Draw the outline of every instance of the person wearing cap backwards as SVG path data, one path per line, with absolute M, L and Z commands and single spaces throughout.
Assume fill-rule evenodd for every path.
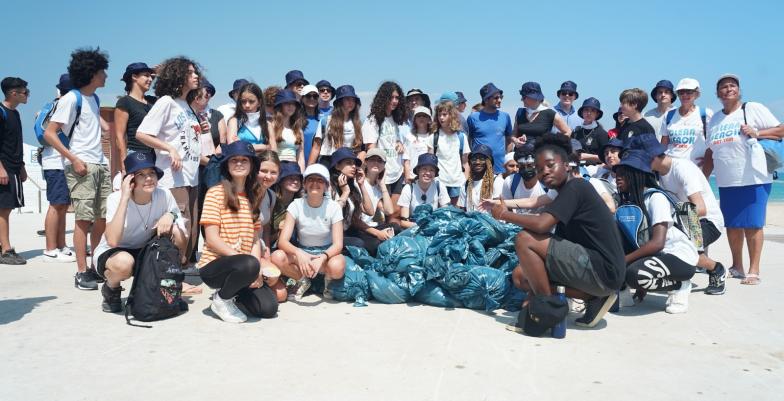
M 690 160 L 698 166 L 702 166 L 706 145 L 707 123 L 713 115 L 713 110 L 695 105 L 695 101 L 700 97 L 699 81 L 692 78 L 684 78 L 679 81 L 676 92 L 681 104 L 679 108 L 668 111 L 661 130 L 661 143 L 667 147 L 667 155 Z
M 665 117 L 668 112 L 673 109 L 673 106 L 677 98 L 672 82 L 668 80 L 660 80 L 651 91 L 650 96 L 656 102 L 656 106 L 645 113 L 644 117 L 654 129 L 654 131 L 658 139 L 661 140 L 663 126 L 665 121 Z
M 293 288 L 293 300 L 301 300 L 315 277 L 319 274 L 324 274 L 326 282 L 340 279 L 344 276 L 346 261 L 342 253 L 343 247 L 343 216 L 339 203 L 324 195 L 329 191 L 330 176 L 327 168 L 318 162 L 308 166 L 304 173 L 304 196 L 293 200 L 288 209 L 278 241 L 278 249 L 272 255 L 272 260 L 281 270 L 282 274 L 298 282 Z M 296 231 L 296 243 L 291 240 Z
M 316 86 L 310 85 L 306 85 L 301 92 L 300 103 L 307 122 L 303 130 L 303 147 L 304 161 L 306 165 L 309 161 L 311 151 L 317 128 L 321 117 L 321 113 L 319 108 L 320 100 L 320 95 Z
M 609 141 L 608 133 L 598 121 L 603 115 L 600 102 L 595 98 L 592 97 L 585 100 L 582 106 L 578 109 L 577 113 L 583 120 L 582 124 L 575 129 L 572 134 L 572 138 L 576 139 L 582 145 L 581 161 L 583 161 L 588 165 L 596 165 L 601 163 L 599 156 L 600 151 Z
M 299 110 L 300 104 L 295 94 L 289 90 L 282 90 L 276 96 L 274 106 L 274 116 L 269 128 L 272 141 L 277 143 L 276 148 L 282 162 L 288 162 L 297 163 L 301 169 L 305 169 L 305 162 L 303 142 L 303 130 L 307 123 L 307 121 Z
M 575 321 L 579 326 L 594 327 L 614 303 L 625 276 L 625 266 L 621 238 L 613 216 L 595 190 L 586 180 L 573 177 L 568 166 L 571 149 L 569 138 L 564 135 L 547 135 L 538 140 L 535 149 L 536 168 L 546 186 L 560 194 L 540 214 L 524 215 L 509 212 L 502 197 L 499 203 L 491 209 L 494 218 L 521 226 L 525 229 L 516 236 L 515 247 L 520 263 L 513 272 L 512 277 L 514 285 L 528 292 L 529 298 L 552 295 L 555 284 L 566 286 L 566 297 L 586 300 L 586 313 Z M 520 327 L 524 323 L 525 307 L 516 325 Z
M 155 71 L 142 62 L 128 64 L 121 80 L 125 83 L 126 96 L 117 99 L 114 114 L 115 131 L 114 129 L 115 143 L 119 155 L 124 156 L 130 151 L 144 151 L 153 152 L 151 148 L 139 142 L 136 138 L 136 130 L 155 102 L 156 97 L 144 95 L 151 88 Z
M 503 91 L 499 89 L 492 83 L 488 83 L 480 89 L 480 95 L 482 99 L 482 110 L 471 113 L 467 119 L 468 137 L 471 149 L 484 143 L 492 149 L 495 163 L 493 171 L 497 174 L 503 172 L 503 165 L 502 161 L 505 154 L 512 144 L 512 124 L 511 117 L 505 112 L 499 110 L 503 97 Z
M 458 111 L 454 104 L 448 101 L 437 104 L 435 109 L 436 113 L 434 128 L 434 133 L 428 141 L 428 152 L 437 156 L 440 175 L 439 181 L 444 184 L 447 189 L 452 205 L 457 205 L 460 192 L 466 180 L 466 175 L 469 170 L 468 157 L 470 149 L 466 135 L 461 129 Z
M 308 164 L 322 163 L 326 166 L 330 165 L 330 160 L 334 151 L 341 147 L 351 148 L 360 160 L 364 160 L 365 144 L 363 140 L 363 127 L 359 117 L 361 102 L 352 85 L 342 85 L 336 89 L 336 95 L 331 113 L 320 120 L 315 136 Z
M 331 102 L 335 96 L 335 89 L 328 80 L 320 80 L 315 86 L 319 97 L 318 110 L 318 120 L 331 113 L 332 109 Z M 303 91 L 303 95 L 307 93 Z
M 784 135 L 784 127 L 763 104 L 755 102 L 742 102 L 740 89 L 739 78 L 731 73 L 720 77 L 716 85 L 717 95 L 723 106 L 721 111 L 714 114 L 708 125 L 708 149 L 705 154 L 703 171 L 707 177 L 713 171 L 719 191 L 720 206 L 724 219 L 733 262 L 730 272 L 734 278 L 743 278 L 741 283 L 753 285 L 760 283 L 759 273 L 762 250 L 767 201 L 770 194 L 772 178 L 766 168 L 763 152 L 759 147 L 758 139 L 771 139 L 780 140 Z M 742 253 L 744 236 L 745 237 L 750 259 L 749 274 L 744 273 Z
M 404 159 L 404 176 L 407 183 L 413 181 L 414 177 L 413 170 L 420 155 L 428 152 L 428 143 L 432 143 L 433 129 L 434 126 L 430 109 L 422 106 L 417 106 L 413 111 L 414 115 L 412 128 L 406 136 L 405 146 L 406 150 L 406 156 Z
M 624 90 L 619 96 L 619 100 L 621 104 L 621 113 L 629 119 L 623 125 L 617 137 L 623 141 L 633 136 L 639 134 L 656 132 L 652 126 L 643 118 L 641 113 L 648 101 L 648 96 L 644 91 L 638 88 Z
M 582 118 L 579 113 L 575 113 L 574 102 L 579 98 L 579 94 L 577 91 L 577 85 L 572 81 L 564 81 L 557 93 L 557 97 L 559 98 L 559 102 L 554 105 L 553 108 L 572 131 L 583 124 Z M 557 127 L 552 127 L 552 133 L 564 132 L 563 130 Z
M 158 187 L 158 181 L 165 173 L 155 165 L 153 152 L 139 151 L 125 157 L 123 169 L 126 173 L 122 180 L 121 189 L 110 194 L 107 199 L 106 228 L 100 242 L 94 251 L 97 273 L 106 280 L 101 289 L 102 299 L 102 308 L 104 312 L 115 313 L 122 311 L 121 294 L 121 283 L 133 275 L 135 262 L 142 248 L 155 236 L 171 236 L 175 245 L 183 252 L 186 242 L 186 228 L 175 199 L 168 189 Z
M 688 309 L 688 298 L 692 288 L 690 280 L 695 273 L 698 256 L 697 248 L 689 237 L 676 226 L 672 216 L 676 211 L 659 185 L 650 167 L 652 157 L 645 150 L 633 149 L 626 151 L 620 163 L 614 167 L 618 189 L 623 201 L 638 206 L 647 218 L 649 229 L 649 240 L 636 249 L 630 248 L 624 259 L 627 265 L 625 283 L 636 291 L 634 297 L 639 303 L 648 291 L 661 292 L 669 292 L 665 311 L 672 314 L 685 313 Z M 627 239 L 628 245 L 634 239 Z
M 9 218 L 12 210 L 24 206 L 24 197 L 23 182 L 27 180 L 27 174 L 23 158 L 24 147 L 22 123 L 17 107 L 28 102 L 30 91 L 27 87 L 28 83 L 19 77 L 7 77 L 2 80 L 1 86 L 5 99 L 0 105 L 0 246 L 2 250 L 0 254 L 0 264 L 18 265 L 26 264 L 26 260 L 16 253 L 15 249 L 10 244 L 9 228 L 10 230 Z
M 233 83 L 232 90 L 227 93 L 230 98 L 232 100 L 225 104 L 218 107 L 217 109 L 224 117 L 227 123 L 229 118 L 235 115 L 236 106 L 238 102 L 238 92 L 240 88 L 249 83 L 249 81 L 245 79 L 236 79 Z
M 503 176 L 493 174 L 493 157 L 491 149 L 485 145 L 481 145 L 472 150 L 468 157 L 470 169 L 465 185 L 461 189 L 457 206 L 467 211 L 477 211 L 489 213 L 489 209 L 485 209 L 481 207 L 482 201 L 488 199 L 496 199 L 500 198 L 504 181 Z
M 259 160 L 251 143 L 238 141 L 225 146 L 221 163 L 221 182 L 208 190 L 200 223 L 205 229 L 205 244 L 199 264 L 199 274 L 204 283 L 215 290 L 210 308 L 217 317 L 228 323 L 244 323 L 249 315 L 260 318 L 272 318 L 277 314 L 278 302 L 272 285 L 283 287 L 276 279 L 279 274 L 272 274 L 276 269 L 269 264 L 263 265 L 261 235 L 260 199 L 256 196 L 261 190 L 256 178 L 259 170 Z M 245 313 L 237 307 L 237 302 L 244 307 Z
M 286 85 L 285 89 L 287 89 L 294 93 L 297 97 L 297 100 L 299 100 L 300 94 L 304 86 L 309 84 L 308 80 L 304 78 L 304 76 L 302 72 L 298 70 L 290 70 L 285 76 Z
M 518 108 L 515 118 L 515 126 L 516 131 L 512 139 L 517 147 L 528 141 L 534 142 L 537 138 L 550 133 L 562 133 L 566 135 L 571 135 L 571 129 L 567 124 L 564 118 L 556 111 L 547 107 L 543 104 L 544 98 L 540 85 L 536 82 L 525 82 L 519 91 L 524 108 Z M 575 95 L 563 95 L 564 99 L 570 99 Z
M 450 200 L 446 186 L 437 179 L 439 174 L 438 159 L 434 154 L 427 153 L 420 156 L 417 165 L 414 171 L 416 178 L 411 184 L 406 184 L 396 204 L 400 207 L 401 227 L 408 228 L 415 226 L 417 224 L 409 219 L 418 206 L 423 205 L 430 205 L 433 210 L 450 204 Z

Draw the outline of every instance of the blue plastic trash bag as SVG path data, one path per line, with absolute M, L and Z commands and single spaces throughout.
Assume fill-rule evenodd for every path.
M 407 269 L 405 274 L 406 284 L 408 288 L 410 296 L 415 296 L 422 288 L 425 284 L 425 273 L 424 268 L 418 265 L 410 265 Z
M 503 224 L 486 213 L 478 212 L 470 212 L 466 216 L 479 223 L 482 228 L 479 233 L 474 235 L 474 238 L 478 240 L 488 248 L 496 246 L 506 240 L 509 235 Z
M 344 277 L 339 280 L 332 280 L 329 285 L 333 298 L 338 301 L 345 302 L 354 302 L 354 307 L 367 306 L 367 300 L 369 299 L 370 291 L 366 273 L 360 266 L 356 264 L 352 258 L 346 257 L 346 265 Z
M 468 308 L 475 309 L 483 309 L 487 311 L 491 311 L 499 308 L 511 284 L 506 274 L 502 271 L 485 266 L 470 266 L 459 264 L 453 264 L 442 281 L 445 288 Z
M 366 249 L 353 246 L 346 246 L 346 249 L 349 253 L 354 262 L 360 267 L 365 270 L 369 269 L 371 265 L 375 260 L 372 256 L 371 257 Z
M 522 308 L 522 304 L 525 300 L 527 296 L 526 292 L 519 289 L 510 284 L 510 288 L 503 300 L 502 299 L 500 308 L 511 312 L 518 311 Z
M 428 305 L 447 308 L 459 308 L 463 307 L 463 304 L 435 283 L 433 282 L 426 282 L 420 291 L 418 291 L 414 297 L 415 301 Z
M 423 263 L 424 273 L 425 280 L 429 281 L 439 279 L 445 276 L 451 262 L 439 254 L 434 254 L 426 256 Z
M 382 275 L 375 271 L 367 271 L 366 273 L 372 297 L 382 303 L 393 304 L 406 303 L 411 297 L 407 287 L 397 284 L 405 281 L 405 277 L 401 278 L 399 273 L 391 273 L 387 276 L 395 277 L 395 279 L 391 279 Z
M 381 243 L 378 249 L 376 260 L 381 263 L 374 264 L 376 272 L 384 274 L 392 272 L 405 272 L 409 266 L 414 264 L 421 265 L 423 259 L 426 253 L 428 243 L 427 239 L 416 237 L 396 236 Z
M 483 244 L 473 238 L 484 231 L 482 224 L 467 218 L 459 218 L 448 223 L 446 227 L 435 235 L 428 249 L 428 254 L 433 254 L 437 253 L 454 262 L 465 262 L 470 259 L 470 264 L 484 264 L 485 252 Z

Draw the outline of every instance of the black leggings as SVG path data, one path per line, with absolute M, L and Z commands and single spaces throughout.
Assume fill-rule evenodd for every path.
M 230 299 L 236 296 L 238 301 L 247 311 L 252 316 L 263 318 L 274 317 L 277 312 L 278 304 L 274 291 L 265 284 L 261 288 L 252 289 L 248 286 L 257 279 L 260 271 L 260 264 L 255 257 L 248 255 L 234 255 L 219 257 L 200 269 L 200 276 L 204 283 L 213 288 L 219 288 L 218 295 L 223 299 Z
M 627 266 L 626 277 L 626 284 L 632 288 L 650 291 L 672 291 L 681 288 L 681 282 L 691 279 L 695 272 L 696 267 L 685 262 L 673 255 L 669 254 L 660 254 L 653 256 L 647 256 L 636 260 Z
M 363 241 L 363 246 L 371 256 L 376 257 L 378 248 L 382 242 L 376 237 L 364 231 L 357 230 L 352 227 L 346 232 L 346 235 L 358 238 L 359 240 Z M 401 230 L 400 225 L 394 224 L 381 223 L 374 228 L 381 230 L 391 227 L 397 235 Z M 355 245 L 352 243 L 346 243 L 345 245 Z

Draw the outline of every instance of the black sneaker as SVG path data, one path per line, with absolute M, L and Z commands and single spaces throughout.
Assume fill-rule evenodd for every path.
M 0 255 L 0 264 L 15 265 L 22 265 L 26 264 L 26 260 L 16 253 L 13 248 L 5 252 Z
M 43 236 L 41 237 L 45 236 L 46 233 L 45 230 L 38 230 L 37 233 L 38 236 Z
M 77 272 L 74 278 L 74 283 L 76 288 L 83 290 L 98 290 L 98 284 L 92 276 L 86 272 Z
M 106 284 L 104 284 L 101 289 L 102 297 L 103 295 L 102 309 L 104 312 L 111 313 L 117 313 L 122 311 L 121 293 L 122 289 L 121 287 L 115 288 L 111 288 Z
M 586 306 L 585 313 L 581 318 L 575 320 L 576 325 L 590 328 L 596 326 L 602 319 L 614 303 L 617 297 L 617 293 L 613 293 L 606 297 L 597 297 L 585 302 Z
M 717 262 L 714 270 L 708 272 L 709 278 L 709 285 L 705 290 L 705 294 L 712 295 L 721 295 L 725 293 L 726 269 L 721 263 Z
M 87 269 L 86 273 L 90 275 L 90 276 L 95 282 L 100 284 L 105 282 L 105 279 L 97 273 L 97 271 L 93 268 L 91 267 Z

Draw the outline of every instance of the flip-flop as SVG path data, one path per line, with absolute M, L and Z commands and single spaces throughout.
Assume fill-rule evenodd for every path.
M 750 273 L 746 275 L 746 276 L 741 282 L 741 284 L 746 285 L 758 285 L 761 283 L 761 279 L 759 278 L 759 274 L 754 273 Z
M 728 270 L 730 277 L 737 279 L 742 279 L 746 278 L 746 275 L 740 270 L 733 266 L 728 269 Z
M 183 289 L 182 294 L 184 296 L 188 296 L 202 294 L 203 290 L 200 286 L 194 286 L 190 285 L 190 287 L 186 288 Z

